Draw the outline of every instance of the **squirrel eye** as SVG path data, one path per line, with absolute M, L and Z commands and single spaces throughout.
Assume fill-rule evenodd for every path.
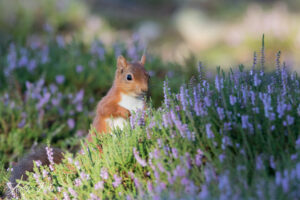
M 131 74 L 127 74 L 127 77 L 126 77 L 128 81 L 131 81 L 132 79 L 132 75 Z

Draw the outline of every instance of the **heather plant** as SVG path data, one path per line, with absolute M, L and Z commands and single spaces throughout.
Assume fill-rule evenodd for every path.
M 136 41 L 131 44 L 116 43 L 112 48 L 105 46 L 100 40 L 94 40 L 90 45 L 74 40 L 68 43 L 60 36 L 53 35 L 44 41 L 22 43 L 18 42 L 10 42 L 0 47 L 0 164 L 0 196 L 3 192 L 9 175 L 10 167 L 34 146 L 48 142 L 52 145 L 74 153 L 80 149 L 80 139 L 85 137 L 94 114 L 94 110 L 98 101 L 105 95 L 112 83 L 116 66 L 116 56 L 122 54 L 130 60 L 135 60 L 136 55 L 141 55 L 144 50 L 144 46 Z M 183 74 L 181 69 L 177 68 L 177 64 L 165 64 L 157 57 L 148 55 L 149 61 L 146 66 L 152 77 L 151 86 L 151 98 L 154 106 L 159 106 L 163 95 L 161 86 L 166 76 L 175 76 L 170 85 L 174 88 L 190 75 Z
M 212 79 L 208 79 L 202 65 L 199 63 L 198 74 L 189 84 L 183 84 L 176 93 L 169 88 L 169 80 L 165 80 L 163 85 L 164 97 L 163 104 L 157 110 L 150 104 L 146 111 L 139 111 L 131 117 L 130 121 L 123 131 L 116 130 L 111 134 L 98 135 L 93 142 L 82 142 L 82 151 L 74 156 L 68 153 L 63 163 L 49 167 L 41 166 L 36 163 L 35 172 L 29 175 L 29 181 L 21 181 L 22 187 L 18 187 L 22 198 L 27 199 L 109 199 L 113 198 L 128 199 L 267 199 L 300 199 L 299 187 L 300 183 L 300 138 L 299 134 L 300 118 L 300 95 L 299 78 L 296 73 L 288 71 L 286 65 L 280 62 L 280 52 L 276 59 L 277 72 L 264 72 L 265 59 L 263 55 L 258 65 L 256 53 L 251 71 L 246 71 L 242 65 L 238 69 L 225 72 L 218 68 L 216 76 Z M 96 145 L 101 145 L 102 151 L 100 155 Z M 51 161 L 51 148 L 47 147 L 49 155 Z M 91 126 L 90 132 L 95 131 Z

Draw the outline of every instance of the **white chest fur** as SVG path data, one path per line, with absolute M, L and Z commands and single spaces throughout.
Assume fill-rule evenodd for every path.
M 123 118 L 120 117 L 116 118 L 112 118 L 106 119 L 107 124 L 109 125 L 111 129 L 115 129 L 118 128 L 122 130 L 126 124 L 128 122 Z
M 144 105 L 144 101 L 140 99 L 133 97 L 135 96 L 127 95 L 122 93 L 121 96 L 121 100 L 118 104 L 123 107 L 127 109 L 132 113 L 133 111 L 135 112 L 139 109 L 143 109 Z M 112 118 L 106 119 L 107 124 L 109 125 L 111 129 L 113 129 L 118 128 L 122 130 L 128 121 L 123 118 L 119 117 L 117 118 Z
M 131 112 L 133 111 L 137 111 L 139 109 L 143 109 L 144 105 L 144 101 L 142 99 L 136 98 L 133 96 L 125 94 L 122 93 L 121 96 L 121 100 L 118 104 L 123 107 L 127 109 Z

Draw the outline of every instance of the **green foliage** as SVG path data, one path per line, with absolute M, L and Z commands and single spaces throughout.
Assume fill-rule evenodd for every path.
M 276 73 L 266 74 L 262 71 L 243 71 L 243 66 L 238 70 L 226 73 L 218 68 L 218 73 L 214 81 L 206 79 L 201 67 L 199 78 L 189 85 L 182 85 L 178 94 L 170 92 L 166 83 L 164 88 L 165 94 L 164 104 L 158 110 L 150 106 L 145 112 L 141 111 L 132 117 L 123 131 L 116 130 L 111 134 L 98 135 L 91 143 L 86 141 L 82 143 L 82 152 L 77 154 L 73 157 L 68 153 L 65 160 L 62 164 L 56 165 L 53 172 L 46 167 L 36 168 L 34 174 L 30 174 L 29 181 L 19 182 L 24 186 L 19 188 L 22 199 L 36 199 L 41 198 L 48 199 L 69 197 L 83 199 L 137 198 L 146 199 L 158 198 L 213 199 L 227 198 L 248 199 L 291 199 L 299 197 L 297 190 L 300 181 L 299 162 L 300 145 L 299 128 L 300 102 L 299 79 L 297 74 L 287 72 L 285 66 L 278 62 L 279 69 Z M 96 146 L 101 146 L 101 154 Z

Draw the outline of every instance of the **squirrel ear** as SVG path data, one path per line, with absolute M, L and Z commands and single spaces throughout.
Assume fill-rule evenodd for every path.
M 143 66 L 144 65 L 146 61 L 146 55 L 144 53 L 143 55 L 140 62 Z
M 121 55 L 119 56 L 118 57 L 117 62 L 117 66 L 118 68 L 122 68 L 127 67 L 127 62 L 125 58 Z

